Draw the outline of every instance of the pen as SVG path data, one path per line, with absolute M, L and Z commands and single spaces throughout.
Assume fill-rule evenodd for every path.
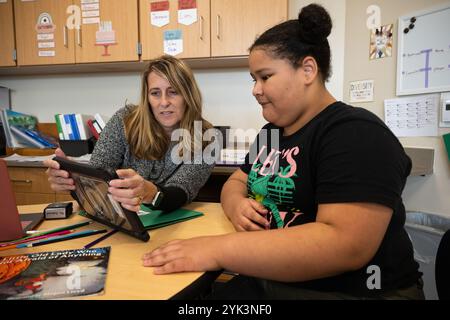
M 15 247 L 17 248 L 28 248 L 52 243 L 57 242 L 69 240 L 77 238 L 89 236 L 93 235 L 107 232 L 108 231 L 104 229 L 102 230 L 91 230 L 81 231 L 76 233 L 54 237 L 35 242 L 29 243 L 20 244 Z
M 109 232 L 97 239 L 91 242 L 84 246 L 84 249 L 88 249 L 95 245 L 119 231 L 118 229 L 113 229 L 113 230 Z

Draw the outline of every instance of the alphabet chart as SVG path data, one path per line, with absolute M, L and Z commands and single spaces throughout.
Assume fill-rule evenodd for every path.
M 385 122 L 397 137 L 438 136 L 438 108 L 440 100 L 440 94 L 433 94 L 431 95 L 414 96 L 407 98 L 385 100 Z

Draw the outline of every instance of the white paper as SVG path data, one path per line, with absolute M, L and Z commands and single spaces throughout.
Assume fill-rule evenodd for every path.
M 55 51 L 39 51 L 38 54 L 39 57 L 55 57 L 56 55 Z
M 180 30 L 169 30 L 164 32 L 164 53 L 170 55 L 175 56 L 183 52 L 183 46 L 182 31 Z
M 45 40 L 43 41 L 50 40 L 54 40 L 54 34 L 52 33 L 48 34 L 37 34 L 37 40 L 40 41 Z
M 98 10 L 100 9 L 99 4 L 100 3 L 94 3 L 90 4 L 82 4 L 81 8 L 83 12 L 84 11 L 94 10 Z
M 94 17 L 98 17 L 100 16 L 100 12 L 99 10 L 96 10 L 92 11 L 83 11 L 82 13 L 82 17 L 85 18 Z
M 157 27 L 162 27 L 170 23 L 170 12 L 168 11 L 156 11 L 150 13 L 151 17 L 151 24 Z
M 415 96 L 407 98 L 385 100 L 385 121 L 387 125 L 397 137 L 409 137 L 432 136 L 438 136 L 438 107 L 440 98 L 439 94 Z
M 53 42 L 38 42 L 38 48 L 40 49 L 53 48 L 55 47 L 55 43 Z
M 81 4 L 88 4 L 95 3 L 99 3 L 99 0 L 81 0 Z
M 195 7 L 194 9 L 190 9 L 178 10 L 178 22 L 181 24 L 186 25 L 190 25 L 196 22 L 197 22 L 197 11 L 198 11 Z
M 83 18 L 82 21 L 83 25 L 90 24 L 100 24 L 100 17 L 96 17 L 94 18 Z
M 367 102 L 373 102 L 374 100 L 374 80 L 364 80 L 360 81 L 350 82 L 350 103 Z

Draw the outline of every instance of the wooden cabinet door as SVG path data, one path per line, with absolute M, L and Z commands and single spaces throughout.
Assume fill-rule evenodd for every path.
M 128 61 L 138 61 L 139 57 L 137 49 L 138 41 L 138 5 L 137 0 L 100 0 L 96 3 L 87 3 L 81 4 L 81 0 L 75 0 L 75 4 L 81 7 L 82 22 L 80 30 L 75 30 L 76 62 L 81 63 L 109 62 Z M 86 5 L 94 5 L 94 9 L 96 4 L 98 4 L 98 9 L 92 10 L 92 7 L 86 7 Z
M 140 31 L 142 47 L 142 60 L 148 60 L 164 54 L 164 32 L 171 30 L 180 30 L 182 35 L 183 43 L 183 52 L 175 56 L 179 58 L 191 58 L 210 57 L 210 0 L 196 0 L 197 10 L 197 21 L 189 25 L 179 24 L 178 19 L 179 0 L 169 0 L 170 24 L 160 27 L 158 27 L 151 24 L 151 3 L 160 2 L 160 0 L 139 0 L 140 10 Z
M 14 5 L 16 34 L 17 56 L 17 63 L 22 66 L 29 65 L 62 64 L 75 63 L 74 40 L 74 32 L 66 27 L 66 22 L 68 16 L 66 12 L 69 6 L 72 5 L 72 0 L 43 0 L 27 1 L 15 0 Z
M 0 37 L 1 41 L 0 50 L 0 66 L 15 66 L 16 64 L 13 53 L 15 48 L 14 37 L 13 11 L 12 0 L 6 0 L 6 2 L 0 2 Z
M 288 4 L 286 0 L 211 0 L 211 51 L 213 57 L 222 56 L 231 56 L 248 55 L 248 49 L 253 43 L 256 37 L 270 27 L 275 25 L 287 19 L 288 9 Z

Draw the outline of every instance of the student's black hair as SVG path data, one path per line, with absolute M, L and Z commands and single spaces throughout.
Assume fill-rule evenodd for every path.
M 302 62 L 305 57 L 310 56 L 316 60 L 319 67 L 319 71 L 324 82 L 328 80 L 331 74 L 331 53 L 329 44 L 327 39 L 331 32 L 332 28 L 332 21 L 328 12 L 321 6 L 317 4 L 311 4 L 302 8 L 299 14 L 298 20 L 290 20 L 275 26 L 263 33 L 254 43 L 250 48 L 250 52 L 255 49 L 263 49 L 276 58 L 288 60 L 294 68 L 300 67 Z

